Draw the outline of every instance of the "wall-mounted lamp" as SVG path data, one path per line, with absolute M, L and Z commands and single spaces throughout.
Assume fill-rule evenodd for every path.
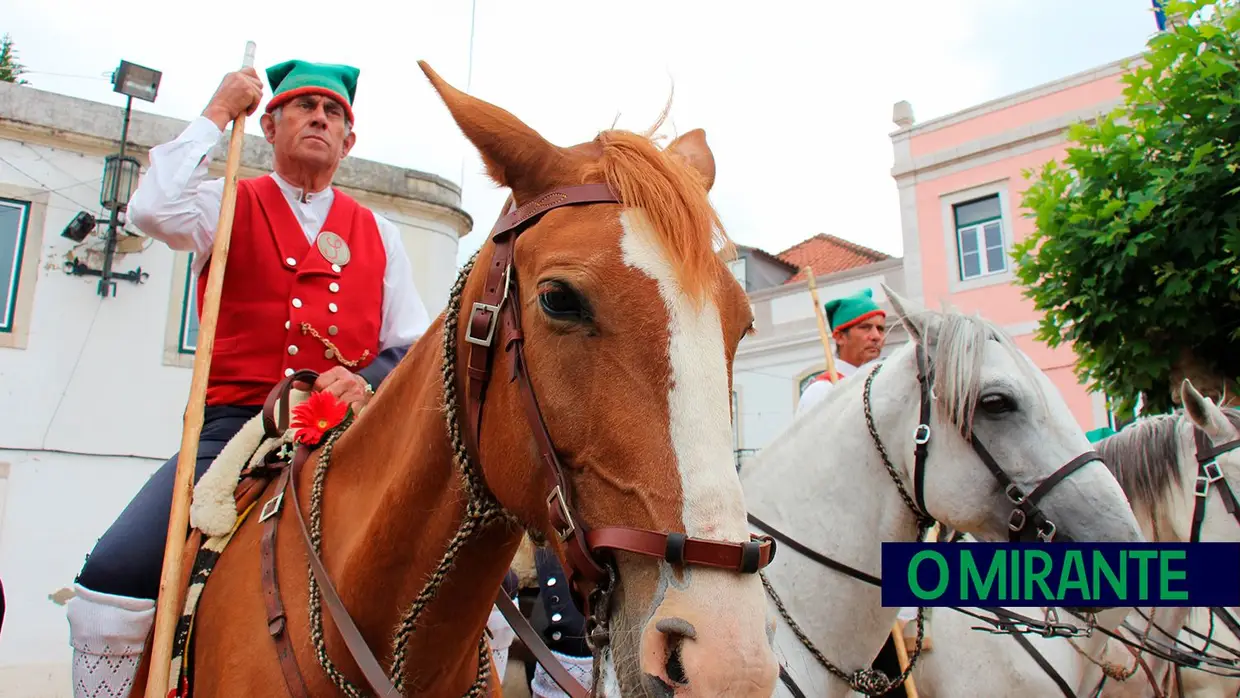
M 73 275 L 97 275 L 101 277 L 98 287 L 98 294 L 105 297 L 116 294 L 116 278 L 140 283 L 147 275 L 139 268 L 135 271 L 118 274 L 112 272 L 112 264 L 121 212 L 125 211 L 139 181 L 140 163 L 134 158 L 126 155 L 126 150 L 133 98 L 155 102 L 162 74 L 158 71 L 122 60 L 113 76 L 114 92 L 127 96 L 119 152 L 106 157 L 100 195 L 101 206 L 110 212 L 103 267 L 101 271 L 95 271 L 76 261 L 66 267 L 66 272 Z M 84 210 L 78 214 L 62 232 L 63 237 L 80 242 L 101 223 Z

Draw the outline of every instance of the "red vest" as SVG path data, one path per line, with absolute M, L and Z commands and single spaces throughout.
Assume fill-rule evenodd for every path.
M 239 180 L 235 212 L 206 394 L 207 405 L 261 405 L 277 382 L 297 369 L 309 369 L 321 373 L 346 361 L 357 363 L 348 369 L 355 372 L 372 362 L 379 351 L 386 252 L 373 213 L 338 190 L 315 245 L 308 242 L 302 227 L 277 184 L 270 176 Z M 348 246 L 347 263 L 335 266 L 320 249 L 326 246 L 333 259 L 342 260 L 337 248 L 322 243 L 332 239 L 333 232 Z M 210 269 L 209 260 L 198 279 L 197 300 L 200 315 Z

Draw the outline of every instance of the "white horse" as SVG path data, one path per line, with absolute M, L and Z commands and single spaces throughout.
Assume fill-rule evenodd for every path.
M 1000 328 L 982 318 L 954 313 L 906 312 L 907 302 L 884 286 L 911 339 L 873 371 L 854 373 L 792 425 L 741 472 L 748 510 L 762 522 L 754 532 L 778 531 L 813 550 L 872 576 L 880 574 L 881 541 L 916 541 L 925 518 L 913 510 L 921 507 L 944 525 L 993 541 L 1009 539 L 1009 522 L 1025 518 L 1021 537 L 1068 535 L 1075 539 L 1130 542 L 1144 540 L 1126 498 L 1107 467 L 1085 455 L 1092 447 L 1055 388 Z M 843 696 L 862 686 L 862 679 L 842 679 L 869 668 L 891 630 L 899 609 L 882 607 L 880 588 L 827 567 L 782 541 L 777 556 L 764 574 L 788 613 L 777 625 L 775 645 L 788 673 L 806 696 Z M 798 639 L 786 620 L 792 618 L 835 671 L 827 670 Z M 1006 493 L 1027 495 L 1022 509 L 1017 509 Z M 919 377 L 924 367 L 931 370 L 924 384 Z M 782 683 L 776 695 L 793 695 Z
M 1097 630 L 1088 638 L 1025 636 L 1029 644 L 1063 681 L 1062 685 L 1013 637 L 972 630 L 977 620 L 948 608 L 933 610 L 934 651 L 924 655 L 912 674 L 920 696 L 927 698 L 949 698 L 972 695 L 979 685 L 988 686 L 987 695 L 1013 697 L 1063 696 L 1067 687 L 1073 696 L 1154 696 L 1164 694 L 1173 665 L 1144 651 L 1135 656 L 1131 647 Z M 1143 534 L 1150 540 L 1169 542 L 1201 541 L 1240 542 L 1240 523 L 1223 505 L 1220 486 L 1229 480 L 1240 484 L 1240 449 L 1218 452 L 1216 460 L 1225 479 L 1213 484 L 1201 503 L 1195 493 L 1201 463 L 1240 437 L 1240 411 L 1220 409 L 1185 380 L 1183 385 L 1184 411 L 1139 419 L 1122 431 L 1095 444 L 1131 502 Z M 1152 641 L 1156 646 L 1203 647 L 1206 643 L 1181 631 L 1192 609 L 1184 608 L 1137 609 L 1121 608 L 1099 614 L 1099 626 L 1114 632 L 1125 619 L 1132 630 L 1118 632 L 1136 644 Z M 1205 671 L 1184 670 L 1181 674 L 1203 685 L 1199 695 L 1236 695 L 1235 682 Z M 1205 686 L 1232 681 L 1231 693 L 1211 693 Z M 1215 638 L 1234 649 L 1234 636 L 1216 627 Z M 1235 658 L 1217 647 L 1208 651 L 1213 656 L 1226 659 Z M 1202 454 L 1195 437 L 1198 431 L 1209 440 Z M 1061 613 L 1061 620 L 1084 626 L 1080 619 Z M 1207 620 L 1197 622 L 1195 629 L 1205 635 L 1209 626 Z M 1202 518 L 1194 534 L 1194 512 Z M 1212 671 L 1239 672 L 1219 667 L 1208 667 Z

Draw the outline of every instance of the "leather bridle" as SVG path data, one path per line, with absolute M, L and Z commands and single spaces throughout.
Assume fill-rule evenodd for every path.
M 1009 542 L 1053 541 L 1073 541 L 1071 537 L 1058 531 L 1057 525 L 1037 505 L 1053 488 L 1082 467 L 1094 461 L 1102 461 L 1101 455 L 1096 450 L 1088 450 L 1070 460 L 1042 481 L 1027 495 L 1003 469 L 975 435 L 971 433 L 967 440 L 982 462 L 1001 485 L 1005 496 L 1013 506 L 1008 522 Z M 930 420 L 934 378 L 934 372 L 926 358 L 923 345 L 919 342 L 916 349 L 920 395 L 920 414 L 914 437 L 914 474 L 916 505 L 912 512 L 924 521 L 934 522 L 925 504 L 924 495 L 925 465 L 931 433 Z
M 1210 495 L 1211 486 L 1216 487 L 1227 510 L 1240 525 L 1240 504 L 1218 462 L 1218 457 L 1240 447 L 1240 438 L 1223 443 L 1216 446 L 1211 444 L 1208 437 L 1202 429 L 1194 427 L 1194 438 L 1198 471 L 1194 486 L 1195 499 L 1190 542 L 1195 543 L 1200 542 L 1201 528 L 1204 522 L 1206 505 Z
M 487 269 L 481 299 L 473 303 L 464 340 L 469 343 L 467 409 L 475 458 L 480 441 L 482 412 L 495 347 L 501 343 L 511 355 L 511 379 L 518 384 L 527 421 L 538 449 L 547 490 L 546 501 L 551 526 L 566 552 L 568 581 L 581 610 L 587 617 L 587 627 L 600 625 L 591 603 L 598 595 L 582 593 L 587 583 L 609 594 L 616 575 L 611 552 L 621 551 L 664 560 L 674 565 L 718 567 L 752 575 L 769 564 L 775 553 L 775 541 L 768 536 L 751 535 L 750 541 L 739 543 L 690 538 L 679 532 L 661 532 L 618 526 L 589 528 L 573 504 L 572 489 L 544 421 L 526 366 L 520 316 L 519 287 L 514 261 L 516 240 L 546 212 L 565 206 L 599 203 L 622 203 L 607 184 L 574 185 L 549 191 L 518 207 L 510 196 L 506 211 L 496 222 L 490 234 L 495 247 Z
M 919 390 L 919 419 L 914 431 L 914 497 L 910 497 L 898 470 L 890 458 L 874 423 L 870 397 L 873 380 L 884 366 L 880 362 L 866 378 L 863 396 L 865 418 L 874 444 L 903 499 L 918 521 L 918 540 L 922 540 L 936 520 L 928 512 L 924 497 L 926 463 L 932 434 L 931 421 L 933 402 L 934 370 L 927 358 L 923 343 L 919 340 L 915 345 Z M 1044 542 L 1070 540 L 1038 506 L 1038 502 L 1055 486 L 1088 463 L 1103 460 L 1098 452 L 1089 450 L 1070 460 L 1041 482 L 1028 495 L 1008 475 L 972 432 L 967 441 L 1003 488 L 1004 494 L 1014 507 L 1008 519 L 1009 538 L 1011 542 L 1039 540 Z M 826 669 L 849 684 L 853 690 L 871 695 L 877 695 L 900 683 L 913 669 L 921 653 L 922 632 L 919 626 L 917 644 L 902 675 L 890 683 L 876 679 L 872 670 L 864 667 L 850 675 L 830 663 L 797 626 L 768 581 L 767 589 L 784 618 L 804 645 Z M 1045 636 L 1073 636 L 1081 633 L 1071 625 L 1049 620 L 1040 621 L 997 607 L 981 608 L 995 615 L 992 619 L 955 606 L 950 608 L 993 625 L 998 633 L 1012 633 L 1025 645 L 1021 625 Z M 870 585 L 882 586 L 879 578 L 837 561 L 799 542 L 750 513 L 749 522 L 817 563 Z M 802 695 L 801 691 L 787 671 L 781 671 L 780 678 L 793 694 Z M 922 625 L 922 609 L 918 610 L 918 625 Z

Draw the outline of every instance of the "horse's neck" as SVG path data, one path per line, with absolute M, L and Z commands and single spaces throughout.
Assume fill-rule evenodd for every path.
M 457 695 L 464 693 L 477 674 L 479 642 L 497 590 L 519 542 L 519 533 L 507 530 L 488 530 L 470 539 L 453 556 L 454 564 L 430 598 L 416 598 L 435 571 L 464 518 L 468 498 L 449 443 L 442 405 L 442 379 L 438 357 L 442 335 L 434 325 L 386 380 L 383 388 L 366 409 L 366 414 L 343 435 L 331 455 L 323 496 L 323 558 L 343 600 L 377 656 L 391 658 L 394 635 L 414 604 L 425 604 L 407 645 L 405 668 L 406 694 Z M 306 498 L 313 473 L 306 470 Z M 462 408 L 460 415 L 463 431 L 467 420 Z
M 750 512 L 789 536 L 838 562 L 875 576 L 881 575 L 881 541 L 915 541 L 916 523 L 879 458 L 860 407 L 864 376 L 859 376 L 849 385 L 840 387 L 796 423 L 745 470 L 745 496 Z M 793 619 L 828 660 L 847 673 L 869 666 L 893 627 L 898 608 L 882 608 L 880 588 L 826 568 L 784 545 L 765 573 Z M 839 695 L 843 684 L 827 673 L 779 620 L 777 635 L 778 651 L 789 658 L 787 668 L 808 695 Z M 878 413 L 880 398 L 874 395 L 877 428 L 893 459 L 897 459 L 898 425 L 883 424 Z

